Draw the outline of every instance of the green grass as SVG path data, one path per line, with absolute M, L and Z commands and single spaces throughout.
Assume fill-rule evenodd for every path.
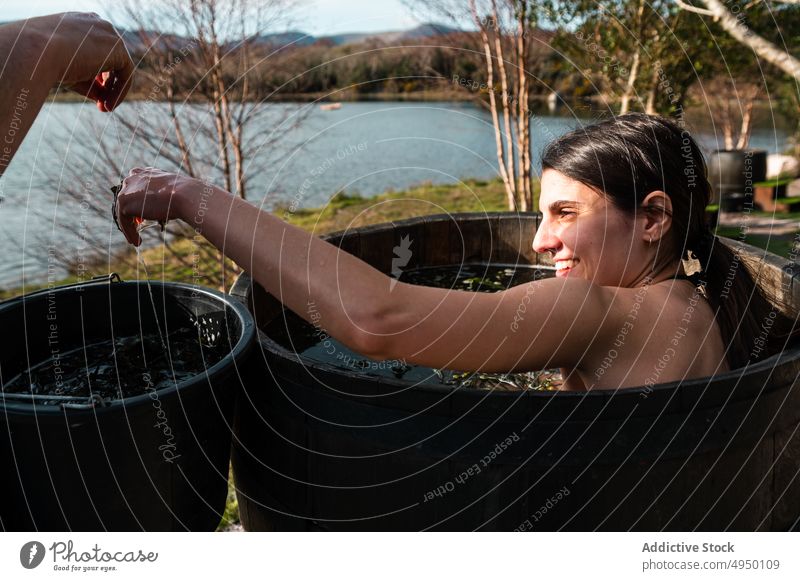
M 794 212 L 775 212 L 753 211 L 749 214 L 752 216 L 758 217 L 779 219 L 794 220 L 800 221 L 800 211 Z M 789 198 L 789 200 L 798 201 L 800 198 Z
M 800 197 L 785 197 L 783 198 L 778 198 L 774 201 L 779 204 L 800 205 Z M 781 213 L 779 217 L 784 217 L 786 214 Z
M 460 184 L 444 185 L 423 184 L 404 191 L 390 192 L 366 198 L 357 195 L 341 193 L 333 197 L 326 205 L 321 207 L 291 210 L 289 206 L 278 206 L 273 213 L 291 223 L 320 234 L 356 227 L 418 216 L 450 212 L 507 211 L 505 190 L 501 181 L 467 180 Z M 538 183 L 535 190 L 538 196 Z
M 775 187 L 787 185 L 796 179 L 793 177 L 779 177 L 768 180 L 760 182 L 757 182 L 753 184 L 756 187 Z
M 507 210 L 505 190 L 501 181 L 466 180 L 460 184 L 444 185 L 423 184 L 403 191 L 389 192 L 371 197 L 340 193 L 335 196 L 324 206 L 290 211 L 290 207 L 278 207 L 272 212 L 277 216 L 318 235 L 340 230 L 413 217 L 448 212 L 486 212 Z M 205 261 L 199 271 L 192 263 L 198 247 L 191 238 L 172 241 L 169 252 L 161 245 L 147 249 L 142 253 L 152 279 L 189 282 L 223 290 L 229 287 L 237 273 L 236 268 L 227 261 L 224 273 L 222 262 L 218 260 Z M 83 277 L 84 281 L 93 276 L 116 272 L 125 280 L 143 279 L 133 247 L 128 247 L 113 262 L 109 270 L 106 260 L 94 265 L 88 265 L 88 275 Z M 48 287 L 47 283 L 35 285 L 27 284 L 24 288 L 0 289 L 0 301 Z M 78 276 L 69 276 L 54 283 L 55 286 L 78 281 Z M 212 255 L 216 253 L 207 243 L 202 242 L 200 247 Z M 538 198 L 538 182 L 533 185 Z
M 228 490 L 225 510 L 222 519 L 217 528 L 217 532 L 223 532 L 234 527 L 241 524 L 240 522 L 238 502 L 235 493 L 235 488 L 233 482 L 232 468 L 229 473 L 228 484 Z

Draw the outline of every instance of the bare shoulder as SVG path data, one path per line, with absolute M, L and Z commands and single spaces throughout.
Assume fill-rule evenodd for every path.
M 543 354 L 548 354 L 547 360 L 538 363 L 549 366 L 571 366 L 583 359 L 599 345 L 605 345 L 619 328 L 631 305 L 636 304 L 639 309 L 642 301 L 638 299 L 636 290 L 601 286 L 584 279 L 583 278 L 549 278 L 517 286 L 505 292 L 504 302 L 509 305 L 528 305 L 539 312 L 540 327 L 526 325 L 527 331 L 536 336 L 535 341 L 540 345 L 547 343 L 548 347 L 539 351 Z

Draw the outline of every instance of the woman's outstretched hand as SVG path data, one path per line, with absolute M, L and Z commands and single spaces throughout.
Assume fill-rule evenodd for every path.
M 197 179 L 149 167 L 147 168 L 133 168 L 123 181 L 122 188 L 117 196 L 116 211 L 119 226 L 129 243 L 137 246 L 142 243 L 138 231 L 138 225 L 144 220 L 152 220 L 163 222 L 173 219 L 182 219 L 191 223 L 192 205 L 191 201 L 201 199 L 202 193 L 212 187 Z M 213 191 L 219 191 L 216 187 Z

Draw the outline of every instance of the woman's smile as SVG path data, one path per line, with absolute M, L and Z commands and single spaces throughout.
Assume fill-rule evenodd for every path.
M 574 258 L 572 259 L 563 259 L 555 260 L 556 276 L 559 277 L 564 277 L 568 275 L 571 270 L 575 267 L 579 260 Z

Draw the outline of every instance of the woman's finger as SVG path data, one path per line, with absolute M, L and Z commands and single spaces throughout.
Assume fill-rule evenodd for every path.
M 137 223 L 135 214 L 131 214 L 128 207 L 130 196 L 126 197 L 121 195 L 117 199 L 117 213 L 119 225 L 127 241 L 135 246 L 141 245 L 141 239 L 137 230 Z

